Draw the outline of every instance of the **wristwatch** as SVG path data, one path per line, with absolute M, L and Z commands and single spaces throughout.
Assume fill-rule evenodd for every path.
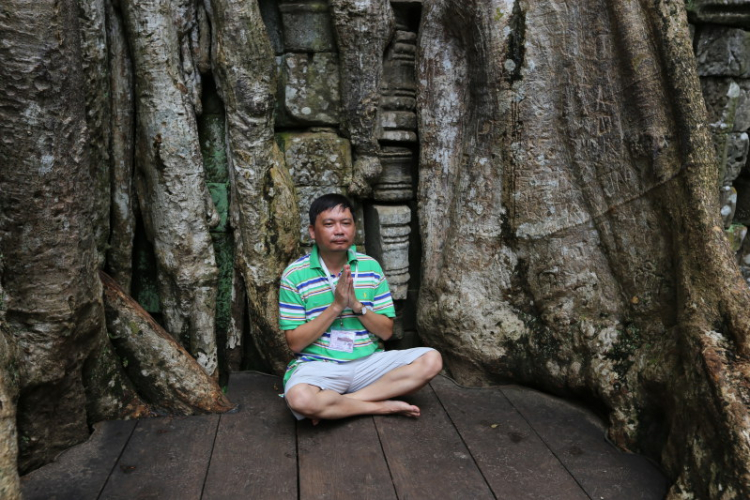
M 354 313 L 358 316 L 363 316 L 367 313 L 368 309 L 369 308 L 365 305 L 363 305 L 360 312 L 358 313 Z

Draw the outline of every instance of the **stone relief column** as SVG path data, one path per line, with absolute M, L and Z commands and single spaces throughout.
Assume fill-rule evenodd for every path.
M 394 337 L 408 344 L 415 343 L 417 338 L 415 313 L 416 295 L 409 297 L 410 265 L 410 244 L 419 231 L 412 231 L 411 224 L 417 220 L 412 216 L 414 195 L 417 136 L 416 99 L 416 68 L 417 32 L 421 2 L 392 0 L 391 4 L 395 17 L 395 33 L 385 52 L 380 106 L 380 158 L 382 173 L 373 184 L 373 204 L 365 211 L 368 252 L 381 262 L 388 277 L 392 295 L 395 302 L 397 315 L 394 326 Z

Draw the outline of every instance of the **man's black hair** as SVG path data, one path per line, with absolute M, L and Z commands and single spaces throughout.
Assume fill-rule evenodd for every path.
M 318 215 L 323 212 L 340 206 L 342 210 L 348 209 L 352 215 L 352 220 L 356 222 L 353 205 L 347 197 L 341 194 L 331 193 L 319 197 L 313 201 L 310 207 L 309 212 L 310 225 L 314 225 Z

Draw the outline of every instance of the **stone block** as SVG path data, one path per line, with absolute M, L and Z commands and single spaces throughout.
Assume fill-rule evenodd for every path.
M 281 23 L 281 15 L 279 9 L 279 4 L 278 0 L 259 0 L 258 4 L 259 6 L 261 15 L 273 49 L 276 55 L 282 55 L 284 48 L 283 37 Z
M 734 187 L 724 186 L 721 189 L 720 195 L 721 215 L 724 226 L 727 230 L 732 225 L 737 205 L 737 191 Z
M 283 154 L 293 180 L 296 186 L 337 187 L 347 187 L 351 182 L 352 172 L 351 146 L 349 141 L 332 132 L 317 132 L 313 133 L 281 133 L 276 135 L 277 141 Z
M 725 229 L 725 234 L 730 244 L 730 246 L 733 252 L 738 252 L 742 246 L 742 244 L 747 234 L 748 227 L 740 224 L 732 224 L 729 228 Z
M 750 77 L 750 33 L 741 29 L 716 26 L 706 26 L 699 33 L 696 54 L 699 76 L 719 76 Z
M 347 186 L 296 186 L 295 189 L 297 195 L 298 205 L 300 216 L 300 242 L 304 250 L 309 251 L 312 243 L 309 237 L 308 229 L 309 223 L 309 209 L 311 204 L 316 198 L 325 194 L 334 193 L 347 195 Z M 355 203 L 355 212 L 356 228 L 355 243 L 358 247 L 359 251 L 363 251 L 365 243 L 365 235 L 363 209 Z
M 732 133 L 727 135 L 727 144 L 725 161 L 724 180 L 725 185 L 730 184 L 737 178 L 747 162 L 748 156 L 748 151 L 750 147 L 750 141 L 746 132 L 740 133 Z
M 284 48 L 286 52 L 331 52 L 336 51 L 336 45 L 333 33 L 334 33 L 328 7 L 327 2 L 315 0 L 297 0 L 284 2 L 279 5 L 283 35 Z
M 375 200 L 382 201 L 410 201 L 413 197 L 413 186 L 412 171 L 414 160 L 414 153 L 409 148 L 387 147 L 383 147 L 379 156 L 382 167 L 382 172 L 378 179 L 373 183 L 373 196 Z
M 277 122 L 279 126 L 335 125 L 339 123 L 340 98 L 339 93 L 339 67 L 337 54 L 333 53 L 304 54 L 290 53 L 279 58 L 280 71 L 279 86 L 279 98 L 277 102 Z
M 719 132 L 725 132 L 733 129 L 741 92 L 740 86 L 731 78 L 711 77 L 705 77 L 701 79 L 702 91 L 707 108 L 709 121 L 714 131 Z
M 734 126 L 732 130 L 735 132 L 742 132 L 750 130 L 750 80 L 739 80 L 738 83 L 740 90 L 737 106 L 735 111 Z
M 692 19 L 699 22 L 735 26 L 750 26 L 750 0 L 692 0 L 686 3 L 686 7 Z
M 229 231 L 227 220 L 228 220 L 229 202 L 229 183 L 206 183 L 209 190 L 216 209 L 220 216 L 220 220 L 219 225 L 211 230 L 212 233 L 224 233 Z
M 381 127 L 385 130 L 400 130 L 415 131 L 417 127 L 417 120 L 416 113 L 409 111 L 381 111 Z
M 386 205 L 374 205 L 367 207 L 365 213 L 365 223 L 367 238 L 367 253 L 380 262 L 387 276 L 391 291 L 394 300 L 406 300 L 408 291 L 409 273 L 409 240 L 411 216 L 411 209 L 405 205 L 392 206 Z
M 416 132 L 409 131 L 405 130 L 384 130 L 380 138 L 383 141 L 399 142 L 410 143 L 416 143 L 418 138 Z

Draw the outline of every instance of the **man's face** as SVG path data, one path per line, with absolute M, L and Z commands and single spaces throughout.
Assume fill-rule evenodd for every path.
M 321 252 L 346 252 L 354 242 L 355 230 L 354 220 L 350 210 L 339 205 L 318 215 L 314 225 L 309 226 L 309 232 L 311 239 L 315 240 Z

